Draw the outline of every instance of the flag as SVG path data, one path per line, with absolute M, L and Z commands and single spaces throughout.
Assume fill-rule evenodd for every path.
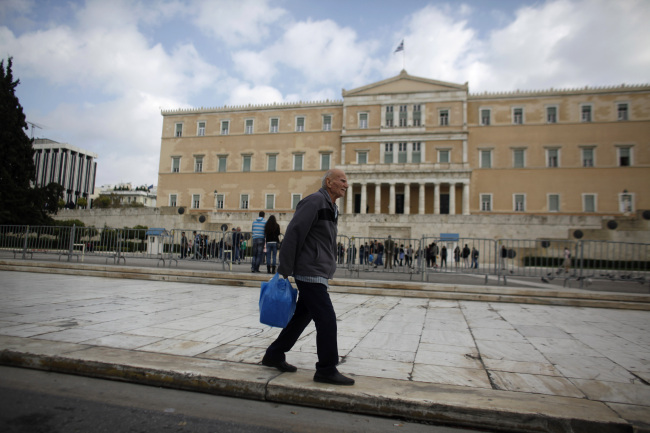
M 404 40 L 401 41 L 401 42 L 394 52 L 395 53 L 400 52 L 398 51 L 403 51 L 404 49 Z

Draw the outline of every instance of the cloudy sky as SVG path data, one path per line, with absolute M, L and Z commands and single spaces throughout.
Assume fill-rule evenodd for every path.
M 14 57 L 13 76 L 22 80 L 17 92 L 28 120 L 42 126 L 32 134 L 71 144 L 98 153 L 97 185 L 131 182 L 135 185 L 156 184 L 162 123 L 161 108 L 210 107 L 238 104 L 341 99 L 341 88 L 350 89 L 399 74 L 404 65 L 411 75 L 460 83 L 469 82 L 470 92 L 639 84 L 650 83 L 650 1 L 646 0 L 327 0 L 0 0 L 0 58 Z M 404 53 L 393 53 L 403 39 Z

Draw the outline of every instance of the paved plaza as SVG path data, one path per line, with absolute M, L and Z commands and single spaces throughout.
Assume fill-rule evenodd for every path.
M 376 394 L 392 398 L 395 388 L 403 389 L 403 396 L 445 403 L 440 396 L 466 393 L 468 401 L 481 396 L 480 410 L 501 398 L 522 402 L 522 408 L 511 409 L 533 414 L 543 412 L 544 403 L 556 407 L 545 416 L 562 418 L 561 405 L 568 414 L 586 410 L 593 421 L 603 422 L 602 431 L 633 431 L 619 428 L 629 422 L 640 431 L 650 428 L 650 311 L 468 301 L 438 300 L 402 297 L 331 293 L 338 319 L 340 371 L 357 379 L 356 393 L 371 385 Z M 279 372 L 259 365 L 265 349 L 280 331 L 258 323 L 258 288 L 5 271 L 0 271 L 0 349 L 5 363 L 17 363 L 18 353 L 98 362 L 116 356 L 164 359 L 166 368 L 184 371 L 198 361 L 202 367 L 236 366 L 267 378 L 266 386 L 274 380 L 286 387 L 297 386 L 302 393 L 324 387 L 310 381 L 316 360 L 315 329 L 311 324 L 286 359 L 300 369 L 295 375 Z M 480 419 L 460 424 L 481 426 Z M 572 431 L 551 427 L 547 431 Z M 487 426 L 500 427 L 490 420 Z

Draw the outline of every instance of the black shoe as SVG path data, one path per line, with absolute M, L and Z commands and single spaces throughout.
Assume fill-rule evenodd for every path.
M 316 382 L 338 385 L 350 386 L 355 384 L 355 380 L 347 377 L 343 375 L 337 371 L 337 372 L 329 375 L 325 375 L 318 372 L 317 371 L 312 379 Z
M 285 361 L 274 362 L 270 361 L 265 358 L 263 358 L 262 363 L 264 366 L 271 367 L 275 368 L 282 372 L 295 372 L 297 371 L 297 367 L 293 366 L 294 365 L 289 364 Z

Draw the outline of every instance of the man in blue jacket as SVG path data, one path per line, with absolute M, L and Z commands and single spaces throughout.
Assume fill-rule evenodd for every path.
M 318 359 L 314 381 L 324 383 L 339 385 L 353 385 L 355 381 L 339 373 L 336 367 L 339 361 L 337 342 L 337 332 L 336 315 L 328 291 L 328 280 L 332 278 L 336 269 L 338 208 L 335 203 L 336 199 L 345 196 L 348 187 L 347 178 L 344 172 L 338 169 L 330 169 L 323 178 L 321 189 L 301 200 L 297 206 L 293 217 L 287 228 L 280 251 L 278 272 L 284 279 L 293 274 L 299 292 L 299 296 L 293 317 L 277 338 L 268 348 L 262 362 L 264 366 L 274 367 L 283 372 L 295 372 L 298 368 L 287 363 L 285 354 L 292 348 L 308 324 L 314 319 L 317 333 L 316 340 Z

